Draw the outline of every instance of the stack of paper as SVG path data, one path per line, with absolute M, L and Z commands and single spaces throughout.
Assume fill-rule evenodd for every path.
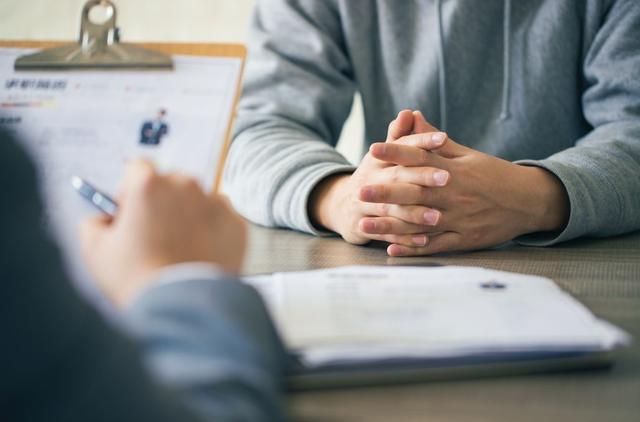
M 629 336 L 619 329 L 597 318 L 585 307 L 550 280 L 545 278 L 469 267 L 377 267 L 355 266 L 315 271 L 283 273 L 247 279 L 264 297 L 286 344 L 300 354 L 302 361 L 308 368 L 399 361 L 486 356 L 508 356 L 516 354 L 585 353 L 607 351 L 630 342 Z

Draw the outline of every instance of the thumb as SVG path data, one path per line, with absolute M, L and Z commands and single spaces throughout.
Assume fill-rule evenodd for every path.
M 447 137 L 446 141 L 441 147 L 431 150 L 434 152 L 444 157 L 449 158 L 459 156 L 464 154 L 467 148 L 453 141 L 451 138 Z M 414 133 L 439 132 L 439 129 L 429 123 L 420 111 L 414 111 L 414 117 L 415 121 L 414 126 Z
M 392 142 L 404 136 L 410 135 L 414 129 L 414 118 L 413 113 L 409 110 L 402 110 L 398 115 L 395 120 L 390 123 L 388 130 L 387 138 L 386 142 Z
M 416 134 L 430 132 L 439 132 L 439 129 L 427 122 L 427 121 L 421 111 L 413 111 L 414 121 L 414 133 Z

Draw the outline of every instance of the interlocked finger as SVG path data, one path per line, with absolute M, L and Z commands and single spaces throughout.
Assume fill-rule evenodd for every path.
M 392 217 L 364 217 L 359 222 L 359 230 L 366 234 L 395 234 L 399 235 L 410 234 L 416 234 L 425 233 L 427 228 L 423 225 L 412 224 Z
M 399 183 L 395 184 L 382 184 L 365 186 L 360 189 L 359 198 L 362 202 L 377 203 L 386 203 L 404 205 L 422 205 L 439 209 L 447 209 L 447 197 L 441 188 L 430 188 L 408 183 Z
M 434 209 L 418 205 L 401 205 L 385 203 L 363 203 L 363 213 L 369 216 L 388 217 L 393 217 L 413 224 L 430 227 L 434 230 L 442 231 L 446 230 L 444 221 L 444 217 L 441 211 Z
M 458 251 L 463 249 L 462 242 L 463 238 L 459 233 L 453 232 L 444 232 L 430 237 L 429 242 L 424 246 L 418 246 L 414 247 L 401 244 L 391 244 L 387 249 L 387 253 L 391 256 L 397 257 L 408 256 L 424 256 L 447 252 Z
M 420 234 L 403 235 L 383 234 L 385 235 L 369 234 L 367 235 L 370 239 L 375 240 L 383 241 L 391 244 L 395 244 L 405 246 L 411 248 L 419 247 L 423 247 L 427 245 L 429 241 L 429 235 L 425 233 Z
M 409 110 L 402 110 L 398 115 L 396 119 L 391 122 L 388 128 L 387 138 L 387 142 L 392 142 L 404 136 L 410 135 L 412 133 L 414 125 L 414 118 L 413 113 Z
M 429 166 L 444 169 L 448 168 L 447 159 L 418 147 L 409 145 L 404 145 L 399 140 L 392 143 L 375 143 L 371 145 L 370 150 L 373 157 L 377 159 L 388 163 L 393 164 L 411 167 L 420 166 Z
M 382 181 L 380 183 L 411 183 L 427 187 L 442 187 L 447 185 L 450 179 L 450 175 L 448 171 L 432 167 L 416 167 L 392 166 L 384 169 L 381 176 L 375 179 Z

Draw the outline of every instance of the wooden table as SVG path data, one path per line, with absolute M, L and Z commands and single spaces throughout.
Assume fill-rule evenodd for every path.
M 640 421 L 640 233 L 601 240 L 580 240 L 549 248 L 535 248 L 510 245 L 493 250 L 424 258 L 388 258 L 383 246 L 356 247 L 338 239 L 323 239 L 289 231 L 252 227 L 250 249 L 246 270 L 248 274 L 310 269 L 359 264 L 389 265 L 434 262 L 442 264 L 469 265 L 550 277 L 584 303 L 597 315 L 616 324 L 634 336 L 637 343 L 621 353 L 615 366 L 607 370 L 442 382 L 296 393 L 291 396 L 292 413 L 297 420 L 308 421 L 596 421 Z

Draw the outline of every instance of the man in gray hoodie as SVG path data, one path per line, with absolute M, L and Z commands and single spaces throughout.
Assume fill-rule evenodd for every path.
M 389 255 L 419 255 L 487 247 L 513 239 L 525 244 L 546 246 L 582 236 L 608 236 L 640 229 L 640 2 L 636 0 L 409 0 L 259 0 L 252 25 L 249 67 L 225 179 L 235 207 L 248 218 L 262 225 L 289 227 L 319 235 L 336 232 L 351 243 L 362 244 L 374 239 L 387 241 Z M 333 149 L 357 91 L 362 95 L 369 151 L 356 169 Z

